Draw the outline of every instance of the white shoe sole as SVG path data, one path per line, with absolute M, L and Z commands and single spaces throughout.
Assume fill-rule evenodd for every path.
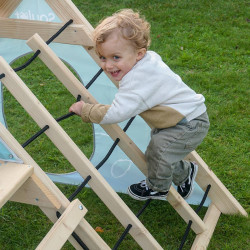
M 130 187 L 128 187 L 127 192 L 128 195 L 134 199 L 141 201 L 144 201 L 149 199 L 160 200 L 164 200 L 166 198 L 167 194 L 162 196 L 149 196 L 143 197 L 135 195 L 131 190 Z

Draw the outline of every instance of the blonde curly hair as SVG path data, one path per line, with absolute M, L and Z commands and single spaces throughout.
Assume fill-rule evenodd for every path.
M 135 49 L 139 49 L 144 48 L 147 50 L 149 46 L 151 41 L 150 36 L 150 24 L 146 21 L 144 17 L 141 17 L 139 13 L 135 12 L 131 9 L 124 9 L 117 12 L 101 21 L 95 29 L 93 34 L 93 38 L 95 47 L 98 54 L 98 45 L 105 42 L 108 36 L 113 32 L 117 30 L 119 31 L 124 39 L 131 41 Z

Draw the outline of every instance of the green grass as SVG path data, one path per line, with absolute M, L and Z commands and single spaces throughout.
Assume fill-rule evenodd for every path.
M 132 8 L 141 12 L 152 25 L 152 44 L 150 49 L 154 50 L 160 54 L 165 62 L 192 88 L 205 96 L 211 124 L 209 134 L 197 151 L 204 160 L 223 183 L 249 214 L 250 210 L 249 177 L 249 37 L 249 2 L 242 0 L 189 1 L 181 0 L 171 1 L 119 0 L 107 1 L 73 0 L 83 14 L 94 27 L 99 20 L 122 8 Z M 9 202 L 0 211 L 0 249 L 34 249 L 46 234 L 52 225 L 41 211 L 37 207 Z M 68 113 L 68 108 L 75 100 L 38 59 L 33 64 L 18 74 L 55 118 Z M 164 249 L 177 249 L 179 245 L 186 226 L 183 220 L 167 202 L 154 201 L 140 218 L 143 223 Z M 238 216 L 221 215 L 208 249 L 248 249 L 250 236 L 249 219 Z M 124 229 L 95 194 L 89 189 L 85 189 L 79 198 L 87 208 L 88 212 L 85 217 L 93 228 L 99 226 L 103 228 L 104 232 L 99 234 L 112 248 Z M 9 129 L 21 144 L 38 131 L 38 127 L 8 92 L 4 88 L 4 108 Z M 60 153 L 44 135 L 30 145 L 26 149 L 44 170 L 61 173 L 73 169 Z M 79 117 L 74 117 L 60 123 L 67 132 L 86 155 L 90 157 L 92 150 L 92 126 L 81 123 Z M 133 200 L 126 195 L 119 195 L 135 213 L 140 209 L 142 203 Z M 141 249 L 129 235 L 123 242 L 120 249 Z M 75 190 L 74 186 L 58 185 L 64 194 L 68 196 Z M 184 249 L 190 249 L 195 236 L 191 231 Z M 19 65 L 26 59 L 20 58 L 12 67 Z M 74 249 L 67 242 L 63 249 Z M 201 210 L 201 218 L 206 213 L 206 207 Z

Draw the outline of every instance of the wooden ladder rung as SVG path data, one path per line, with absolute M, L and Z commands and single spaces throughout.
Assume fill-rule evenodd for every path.
M 13 195 L 27 180 L 33 173 L 34 169 L 33 166 L 24 164 L 0 161 L 0 209 Z
M 221 211 L 212 203 L 211 203 L 208 209 L 204 218 L 204 221 L 207 228 L 207 230 L 197 235 L 193 244 L 191 250 L 206 249 L 209 243 L 212 236 L 217 223 L 221 214 Z
M 184 220 L 187 224 L 189 221 L 190 220 L 192 220 L 192 224 L 191 227 L 193 231 L 197 234 L 204 232 L 207 229 L 205 223 L 193 209 L 178 193 L 173 187 L 172 185 L 171 187 L 168 196 L 167 200 L 178 213 Z
M 53 249 L 54 250 L 61 249 L 62 247 L 83 218 L 87 211 L 87 210 L 81 203 L 78 199 L 77 199 L 72 202 L 71 202 L 67 208 L 61 216 L 41 242 L 36 249 L 39 250 L 49 250 Z

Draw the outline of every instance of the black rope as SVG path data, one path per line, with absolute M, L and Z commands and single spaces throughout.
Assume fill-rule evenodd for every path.
M 41 52 L 40 50 L 37 50 L 33 55 L 31 58 L 29 58 L 27 62 L 26 62 L 22 65 L 16 68 L 14 68 L 14 71 L 17 72 L 25 68 L 31 64 L 37 57 Z
M 135 118 L 136 117 L 132 117 L 128 122 L 124 128 L 123 131 L 126 132 L 129 127 Z
M 22 145 L 23 149 L 24 148 L 27 146 L 37 138 L 41 135 L 48 129 L 49 129 L 49 126 L 47 125 L 45 126 L 30 138 L 24 143 Z M 71 112 L 67 114 L 60 117 L 55 120 L 58 122 L 59 122 L 71 116 L 75 115 L 75 113 Z
M 67 23 L 66 23 L 47 41 L 46 42 L 47 46 L 49 44 L 65 30 L 73 21 L 71 18 Z M 37 50 L 34 54 L 29 60 L 22 65 L 14 69 L 15 72 L 17 72 L 25 68 L 32 63 L 35 59 L 41 52 L 40 50 Z
M 78 194 L 87 184 L 91 178 L 90 174 L 89 176 L 87 176 L 83 182 L 81 184 L 71 195 L 68 199 L 70 201 L 72 201 Z
M 117 138 L 106 155 L 96 167 L 97 170 L 99 170 L 102 165 L 103 167 L 103 165 L 108 159 L 119 142 L 120 140 L 121 139 Z
M 119 143 L 120 139 L 118 137 L 114 142 L 107 154 L 103 159 L 96 167 L 97 170 L 103 165 L 110 156 L 117 145 Z M 129 127 L 134 119 L 136 117 L 132 117 L 127 123 L 123 130 L 125 133 Z
M 24 148 L 37 138 L 42 134 L 48 129 L 49 129 L 49 126 L 47 125 L 43 127 L 43 128 L 30 138 L 24 143 L 22 145 L 23 149 Z
M 73 200 L 81 191 L 87 184 L 91 178 L 91 176 L 87 176 L 85 180 L 81 183 L 74 192 L 69 198 L 69 200 Z M 97 170 L 104 164 L 111 154 L 120 140 L 121 139 L 117 138 L 116 141 L 115 141 L 106 155 L 96 167 Z
M 132 227 L 131 223 L 130 225 L 129 223 L 127 227 L 119 239 L 116 243 L 112 250 L 116 250 L 122 242 L 126 236 L 129 232 Z M 139 217 L 142 213 L 143 213 L 146 208 L 150 203 L 152 200 L 153 199 L 148 199 L 144 205 L 139 211 L 136 216 L 138 219 Z
M 121 139 L 117 138 L 112 145 L 105 157 L 99 162 L 95 168 L 98 170 L 99 170 L 101 166 L 105 163 L 112 153 L 119 142 L 120 140 Z M 88 182 L 91 178 L 91 176 L 87 176 L 87 177 L 83 182 L 81 185 L 79 185 L 72 195 L 69 198 L 69 200 L 73 200 L 81 191 L 87 184 Z M 134 119 L 136 117 L 132 117 L 127 123 L 123 130 L 125 133 L 129 127 Z
M 117 138 L 116 141 L 115 141 L 106 155 L 96 167 L 97 170 L 100 169 L 100 168 L 106 161 L 110 156 L 113 151 L 120 140 L 121 139 Z M 74 192 L 69 198 L 69 200 L 73 200 L 81 191 L 87 184 L 88 182 L 91 178 L 91 176 L 87 176 L 85 180 L 81 183 Z
M 47 46 L 49 44 L 57 37 L 71 24 L 73 23 L 73 20 L 71 19 L 61 27 L 53 36 L 46 41 Z
M 74 231 L 72 234 L 72 235 L 74 238 L 82 248 L 82 249 L 86 250 L 90 250 L 89 249 L 80 238 Z
M 146 208 L 150 203 L 152 200 L 153 199 L 148 199 L 144 205 L 139 211 L 136 216 L 138 219 L 139 217 L 142 213 L 143 213 Z
M 90 250 L 89 249 L 80 238 L 74 231 L 72 234 L 72 235 L 77 242 L 82 248 L 82 249 L 86 250 Z M 56 213 L 57 218 L 59 219 L 61 216 L 61 214 L 58 210 Z
M 62 116 L 56 119 L 57 122 L 59 122 L 72 116 L 76 114 L 73 112 L 69 112 L 69 113 Z M 81 95 L 78 95 L 77 98 L 76 102 L 80 101 L 81 99 Z
M 189 232 L 191 228 L 192 222 L 192 220 L 189 220 L 189 221 L 184 234 L 180 245 L 179 250 L 181 250 L 183 247 L 187 238 Z M 207 187 L 202 200 L 198 207 L 195 210 L 196 213 L 198 214 L 198 213 L 202 207 L 207 197 L 209 191 L 211 187 L 210 183 Z
M 89 82 L 86 86 L 85 88 L 88 89 L 94 82 L 99 76 L 103 71 L 102 67 L 96 74 Z
M 5 76 L 5 74 L 3 73 L 1 74 L 0 75 L 0 79 L 4 78 Z
M 22 145 L 23 149 L 24 148 L 37 138 L 41 135 L 48 129 L 49 129 L 49 126 L 47 125 L 45 126 L 34 135 L 30 138 L 24 143 Z M 71 112 L 67 114 L 60 117 L 55 120 L 58 122 L 59 122 L 73 115 L 75 115 L 75 113 Z M 77 101 L 78 101 L 82 98 L 81 97 L 79 94 L 77 97 Z
M 130 225 L 129 223 L 127 227 L 125 230 L 118 241 L 116 243 L 112 250 L 114 250 L 118 249 L 119 246 L 122 242 L 132 227 L 131 223 Z
M 195 208 L 195 211 L 198 215 L 198 213 L 203 206 L 204 203 L 208 195 L 209 190 L 210 192 L 211 185 L 210 183 L 207 187 L 206 191 L 205 192 L 202 200 L 200 204 L 197 208 L 196 210 Z
M 56 119 L 57 122 L 59 122 L 72 116 L 76 114 L 73 112 L 69 112 L 71 113 L 68 113 Z

